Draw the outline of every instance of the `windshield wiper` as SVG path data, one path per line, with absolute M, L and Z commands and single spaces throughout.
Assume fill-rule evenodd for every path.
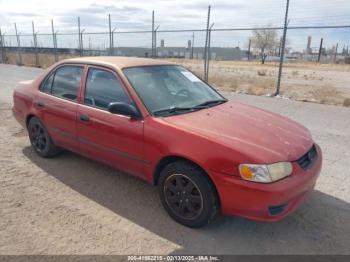
M 212 100 L 206 101 L 194 107 L 208 107 L 217 105 L 227 102 L 227 99 L 221 99 L 219 100 Z
M 158 116 L 164 114 L 168 114 L 168 115 L 180 113 L 190 112 L 198 110 L 205 109 L 209 107 L 221 104 L 228 101 L 226 99 L 223 99 L 219 100 L 213 100 L 207 101 L 195 106 L 191 107 L 173 107 L 165 109 L 161 109 L 153 112 L 154 115 Z
M 165 109 L 158 110 L 153 112 L 153 114 L 159 116 L 157 115 L 167 114 L 171 114 L 182 113 L 188 111 L 193 111 L 207 108 L 206 106 L 202 106 L 198 105 L 199 106 L 189 107 L 173 107 Z

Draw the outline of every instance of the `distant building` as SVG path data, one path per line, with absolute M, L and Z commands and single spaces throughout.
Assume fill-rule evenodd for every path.
M 312 54 L 312 50 L 311 46 L 312 38 L 313 37 L 309 36 L 308 37 L 307 43 L 306 54 Z
M 212 60 L 241 60 L 247 56 L 247 52 L 242 50 L 239 47 L 231 48 L 211 47 L 210 52 L 210 56 Z M 191 58 L 192 50 L 190 40 L 188 43 L 188 47 L 167 47 L 161 46 L 156 48 L 156 56 L 163 58 Z M 149 57 L 151 54 L 151 49 L 142 47 L 119 47 L 113 49 L 113 54 L 120 56 L 128 56 Z M 193 59 L 203 59 L 204 55 L 204 48 L 200 47 L 193 47 Z

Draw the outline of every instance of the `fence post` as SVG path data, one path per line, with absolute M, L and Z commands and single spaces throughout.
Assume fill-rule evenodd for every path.
M 209 62 L 211 58 L 211 36 L 212 28 L 214 25 L 214 24 L 213 22 L 209 29 L 208 39 L 207 54 L 207 67 L 206 65 L 207 73 L 206 71 L 207 80 L 206 80 L 208 83 L 209 79 Z
M 81 29 L 80 36 L 81 50 L 81 56 L 85 55 L 84 54 L 84 50 L 83 39 L 83 34 L 85 30 L 84 28 L 82 31 Z
M 34 23 L 32 20 L 32 26 L 33 40 L 34 54 L 35 62 L 35 66 L 38 67 L 39 65 L 38 57 L 37 42 L 37 37 L 35 31 Z
M 78 17 L 78 47 L 80 56 L 82 56 L 82 48 L 81 37 L 80 22 L 80 17 Z
M 278 55 L 280 58 L 281 54 L 281 52 L 282 42 L 283 40 L 284 39 L 280 38 L 278 51 Z
M 285 48 L 286 37 L 287 31 L 288 16 L 289 6 L 289 0 L 287 0 L 286 3 L 286 8 L 284 26 L 282 42 L 282 45 L 280 59 L 279 67 L 278 78 L 277 83 L 275 96 L 279 95 L 280 91 L 280 87 L 282 74 L 283 63 Z
M 55 62 L 57 62 L 58 61 L 57 50 L 56 35 L 54 29 L 53 19 L 52 18 L 51 23 L 52 30 L 53 44 L 54 52 Z
M 154 9 L 152 12 L 152 43 L 151 56 L 153 59 L 154 55 Z
M 116 26 L 112 31 L 111 33 L 112 35 L 112 54 L 113 56 L 115 52 L 114 51 L 114 35 L 116 30 Z
M 334 56 L 334 63 L 336 63 L 337 54 L 338 50 L 338 42 L 336 45 Z
M 208 73 L 207 69 L 207 65 L 208 49 L 208 45 L 209 31 L 210 13 L 211 6 L 209 4 L 208 9 L 207 20 L 206 35 L 204 51 L 204 79 L 207 83 L 208 81 L 208 77 L 207 73 Z
M 2 33 L 1 31 L 1 35 L 2 51 L 2 59 L 3 63 L 4 63 L 8 62 L 6 60 L 6 44 L 5 37 L 5 33 Z
M 195 36 L 194 38 L 194 33 L 193 31 L 192 38 L 191 53 L 191 59 L 194 59 L 194 40 Z
M 154 56 L 157 57 L 157 30 L 159 29 L 159 25 L 155 28 L 154 33 Z
M 109 55 L 112 55 L 112 45 L 113 47 L 112 36 L 111 21 L 111 16 L 109 13 L 108 17 L 109 23 L 109 38 L 110 44 Z
M 0 63 L 4 63 L 4 50 L 3 39 L 1 29 L 0 27 L 0 44 L 1 52 Z
M 247 60 L 250 61 L 251 47 L 251 39 L 249 39 L 248 50 L 247 56 Z
M 323 38 L 321 38 L 320 43 L 319 51 L 318 56 L 318 60 L 317 60 L 319 64 L 321 58 L 323 43 Z
M 55 45 L 56 54 L 55 57 L 55 61 L 58 62 L 58 50 L 57 39 L 57 35 L 58 31 L 56 31 L 54 35 Z
M 15 28 L 15 32 L 17 41 L 17 52 L 19 61 L 17 61 L 18 66 L 19 65 L 22 65 L 22 61 L 21 50 L 20 51 L 21 46 L 20 41 L 20 37 L 18 33 L 16 23 L 14 23 Z

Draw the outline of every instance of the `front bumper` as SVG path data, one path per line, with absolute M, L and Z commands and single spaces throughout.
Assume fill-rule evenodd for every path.
M 318 156 L 317 160 L 309 170 L 305 171 L 295 162 L 293 164 L 293 174 L 290 176 L 279 181 L 269 184 L 256 183 L 243 180 L 236 176 L 230 176 L 217 173 L 211 173 L 219 195 L 223 214 L 230 215 L 239 216 L 258 221 L 272 222 L 280 220 L 296 210 L 299 206 L 303 204 L 314 187 L 322 166 L 322 154 L 319 146 L 316 145 Z

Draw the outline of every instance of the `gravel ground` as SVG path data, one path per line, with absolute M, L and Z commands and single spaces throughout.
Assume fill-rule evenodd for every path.
M 298 102 L 282 99 L 229 94 L 225 94 L 229 99 L 241 101 L 274 111 L 292 118 L 308 127 L 324 151 L 324 166 L 315 190 L 308 201 L 295 213 L 280 222 L 271 224 L 254 222 L 233 217 L 224 217 L 208 227 L 197 230 L 188 229 L 174 222 L 170 219 L 162 208 L 155 188 L 136 178 L 115 171 L 98 163 L 68 152 L 53 159 L 42 159 L 31 150 L 26 133 L 16 122 L 11 114 L 12 90 L 18 81 L 32 78 L 41 73 L 40 69 L 4 65 L 0 65 L 0 254 L 189 254 L 350 254 L 350 178 L 349 174 L 350 152 L 350 109 L 348 108 Z

